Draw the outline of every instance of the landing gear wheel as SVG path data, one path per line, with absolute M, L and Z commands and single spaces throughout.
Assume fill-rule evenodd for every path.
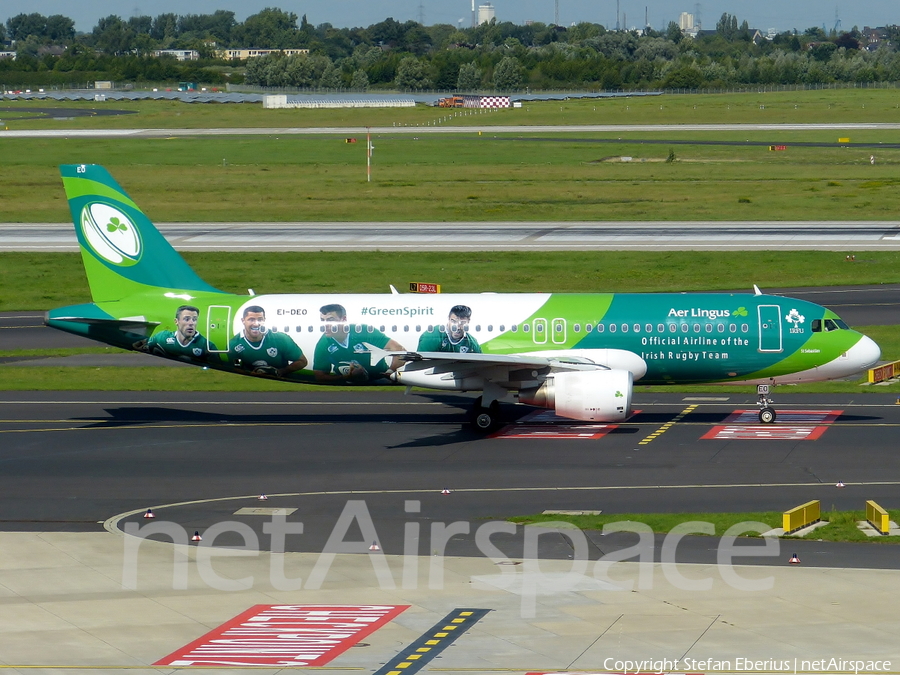
M 482 406 L 482 397 L 478 397 L 475 401 L 471 413 L 471 423 L 474 429 L 480 433 L 489 433 L 500 427 L 500 418 L 499 401 L 493 401 L 487 409 Z
M 776 412 L 773 408 L 769 407 L 763 407 L 759 412 L 759 421 L 764 424 L 771 424 L 775 422 L 776 418 Z

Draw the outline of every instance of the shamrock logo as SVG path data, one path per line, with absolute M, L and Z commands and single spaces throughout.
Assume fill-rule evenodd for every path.
M 623 397 L 623 394 L 620 392 L 622 391 L 616 391 L 615 396 L 616 398 Z
M 118 231 L 126 232 L 129 228 L 117 217 L 111 217 L 110 222 L 106 226 L 109 233 L 114 233 Z
M 748 312 L 746 308 L 742 306 L 738 308 L 738 309 L 734 311 L 734 316 L 737 316 L 744 317 L 748 316 Z

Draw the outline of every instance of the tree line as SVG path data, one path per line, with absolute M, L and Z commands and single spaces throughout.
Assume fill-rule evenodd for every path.
M 400 22 L 390 18 L 364 28 L 337 28 L 327 23 L 314 26 L 305 17 L 269 7 L 239 23 L 231 11 L 220 10 L 211 14 L 105 17 L 88 33 L 76 33 L 73 20 L 61 15 L 19 14 L 0 24 L 0 39 L 14 41 L 17 59 L 0 59 L 0 81 L 7 83 L 58 84 L 95 79 L 141 82 L 188 80 L 207 83 L 242 82 L 262 86 L 362 90 L 373 88 L 452 91 L 548 89 L 610 90 L 723 88 L 759 84 L 797 85 L 842 82 L 900 81 L 900 27 L 888 27 L 877 51 L 864 50 L 865 38 L 858 30 L 826 33 L 822 28 L 787 31 L 763 40 L 734 15 L 724 13 L 713 30 L 690 38 L 671 22 L 664 31 L 612 31 L 599 24 L 583 23 L 568 27 L 538 23 L 523 25 L 495 21 L 468 29 L 446 24 L 425 26 L 413 21 Z M 215 51 L 226 48 L 309 49 L 309 55 L 287 56 L 279 53 L 241 63 L 222 62 Z M 195 49 L 201 59 L 189 63 L 151 56 L 160 49 Z

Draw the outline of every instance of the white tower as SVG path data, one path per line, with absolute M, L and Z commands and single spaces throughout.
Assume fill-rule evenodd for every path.
M 478 16 L 477 23 L 480 25 L 484 23 L 488 23 L 495 18 L 495 9 L 491 3 L 489 2 L 478 6 Z

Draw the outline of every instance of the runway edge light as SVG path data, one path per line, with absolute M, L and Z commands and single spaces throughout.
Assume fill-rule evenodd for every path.
M 800 564 L 800 560 L 796 553 L 793 553 L 791 558 L 790 559 L 789 563 L 792 564 Z
M 373 541 L 372 545 L 369 547 L 369 551 L 380 551 L 381 549 L 377 543 L 377 541 Z
M 837 488 L 841 488 L 845 487 L 845 485 L 842 481 L 838 481 L 838 482 L 836 485 Z
M 155 518 L 155 514 L 153 513 L 152 509 L 146 509 L 148 510 L 144 513 L 143 518 L 147 519 L 151 519 Z
M 268 499 L 267 495 L 263 493 L 258 496 L 258 501 L 264 501 L 268 500 Z
M 199 542 L 203 539 L 202 538 L 199 533 L 199 531 L 195 531 L 194 535 L 192 536 L 191 541 L 195 542 Z
M 442 496 L 443 495 L 448 495 L 452 492 L 449 489 L 445 488 L 441 491 Z

